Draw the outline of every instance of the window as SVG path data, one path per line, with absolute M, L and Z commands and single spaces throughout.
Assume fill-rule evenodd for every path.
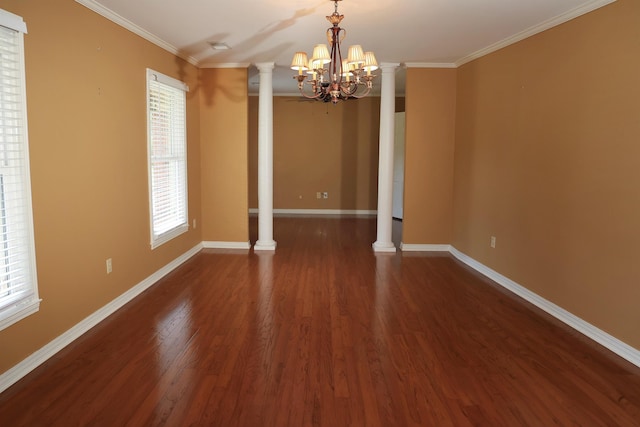
M 31 314 L 38 311 L 40 302 L 38 295 L 36 274 L 31 199 L 27 126 L 23 35 L 26 31 L 26 25 L 22 18 L 0 9 L 0 330 L 5 328 Z
M 184 83 L 147 68 L 148 147 L 150 208 L 151 222 L 151 247 L 154 248 L 187 231 L 188 230 L 187 195 L 186 132 L 186 92 L 188 88 Z

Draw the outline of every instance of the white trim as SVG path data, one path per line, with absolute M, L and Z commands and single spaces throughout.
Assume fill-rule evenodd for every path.
M 377 210 L 355 210 L 333 209 L 274 209 L 272 213 L 283 215 L 345 215 L 368 216 L 372 216 L 377 215 Z M 249 208 L 249 214 L 255 214 L 259 213 L 258 208 Z
M 176 259 L 83 320 L 70 329 L 5 372 L 0 375 L 0 393 L 7 389 L 61 350 L 126 304 L 200 251 L 206 242 L 203 242 Z M 403 246 L 426 248 L 435 248 L 448 246 L 451 254 L 460 261 L 539 308 L 633 364 L 640 367 L 640 351 L 632 347 L 583 320 L 480 263 L 449 245 L 412 245 Z
M 401 243 L 400 246 L 401 251 L 406 252 L 420 252 L 424 251 L 433 252 L 450 252 L 452 247 L 447 244 L 411 244 Z
M 375 254 L 376 253 L 396 253 L 397 251 L 396 247 L 392 243 L 388 244 L 381 244 L 377 242 L 372 243 L 372 248 Z
M 150 244 L 151 249 L 154 249 L 189 231 L 189 227 L 187 223 L 185 223 L 175 228 L 157 236 L 153 236 L 153 231 L 151 231 L 152 240 Z
M 241 68 L 249 68 L 252 64 L 248 62 L 242 62 L 240 63 L 208 63 L 198 64 L 198 68 L 214 69 L 221 68 L 219 69 Z
M 147 145 L 148 178 L 150 241 L 151 250 L 189 231 L 188 221 L 189 216 L 188 209 L 188 177 L 187 128 L 186 93 L 189 89 L 187 85 L 179 80 L 149 68 L 146 68 Z M 169 119 L 171 127 L 181 128 L 182 139 L 181 143 L 182 155 L 180 161 L 184 163 L 184 175 L 180 178 L 184 179 L 183 194 L 177 194 L 176 186 L 172 189 L 176 194 L 169 195 L 175 199 L 184 198 L 184 221 L 173 228 L 156 234 L 156 219 L 154 213 L 154 198 L 156 194 L 153 184 L 152 174 L 154 161 L 153 136 L 154 122 L 155 123 L 152 104 L 152 92 L 160 93 L 164 96 L 170 96 L 172 100 L 183 104 L 180 111 L 176 111 L 173 106 L 169 106 L 171 113 Z M 177 149 L 176 139 L 180 138 L 177 133 L 172 133 L 176 138 L 170 138 L 172 147 Z M 166 89 L 168 87 L 177 90 L 179 94 Z M 180 156 L 177 152 L 173 152 L 174 159 Z M 174 215 L 173 221 L 183 220 Z M 161 86 L 165 87 L 157 87 L 152 90 L 152 86 Z
M 153 80 L 166 85 L 185 92 L 189 92 L 189 86 L 185 83 L 177 79 L 164 74 L 154 70 L 150 68 L 147 68 L 146 71 L 147 80 Z
M 37 264 L 35 248 L 33 215 L 32 190 L 30 167 L 28 123 L 25 56 L 24 41 L 24 34 L 27 30 L 26 25 L 22 17 L 0 9 L 0 23 L 5 29 L 16 32 L 17 62 L 16 71 L 19 88 L 19 110 L 21 142 L 20 153 L 15 160 L 21 162 L 21 174 L 19 182 L 22 194 L 21 200 L 23 204 L 23 217 L 15 223 L 21 222 L 24 229 L 24 238 L 26 242 L 23 260 L 19 262 L 25 269 L 24 280 L 28 287 L 13 295 L 4 307 L 0 309 L 0 331 L 39 311 L 40 303 L 37 273 Z
M 3 330 L 25 318 L 39 311 L 40 304 L 42 301 L 35 292 L 28 298 L 20 301 L 9 309 L 2 309 L 2 318 L 0 318 L 0 330 Z
M 211 249 L 237 249 L 250 250 L 251 246 L 250 242 L 237 242 L 229 241 L 231 242 L 219 241 L 203 241 L 202 244 L 204 248 Z
M 477 261 L 452 247 L 450 252 L 456 258 L 465 264 L 517 295 L 579 332 L 635 365 L 640 367 L 640 350 L 634 348 L 614 337 L 531 291 Z
M 278 244 L 274 241 L 270 243 L 263 243 L 258 241 L 254 246 L 254 252 L 257 251 L 259 252 L 264 251 L 275 251 Z
M 68 345 L 136 297 L 197 253 L 203 248 L 202 244 L 198 244 L 193 248 L 148 277 L 77 324 L 35 352 L 7 371 L 0 375 L 0 393 L 7 389 Z
M 411 62 L 407 62 L 403 64 L 407 68 L 457 68 L 457 67 L 456 63 L 433 63 Z
M 78 3 L 120 26 L 130 31 L 146 40 L 196 66 L 198 65 L 198 60 L 191 56 L 185 56 L 184 53 L 174 46 L 130 21 L 93 0 L 74 0 Z
M 474 52 L 459 59 L 454 63 L 457 67 L 484 56 L 537 34 L 564 23 L 600 8 L 616 1 L 617 0 L 594 0 L 570 10 L 562 14 L 547 20 L 500 41 Z
M 514 35 L 460 58 L 453 63 L 430 63 L 410 62 L 403 65 L 410 68 L 455 68 L 527 38 L 600 8 L 616 1 L 617 0 L 594 0 L 589 2 L 520 32 Z M 192 56 L 187 56 L 174 46 L 93 0 L 75 0 L 75 1 L 109 20 L 192 64 L 201 68 L 248 68 L 251 63 L 231 63 L 215 64 L 209 63 L 199 64 L 198 60 Z M 298 92 L 293 94 L 280 96 L 299 96 Z
M 0 9 L 0 25 L 9 29 L 15 31 L 23 33 L 27 33 L 27 28 L 26 24 L 21 16 L 16 15 L 10 12 Z

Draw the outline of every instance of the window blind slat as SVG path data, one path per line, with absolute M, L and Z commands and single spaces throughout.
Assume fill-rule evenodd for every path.
M 149 177 L 150 185 L 151 225 L 152 247 L 157 240 L 162 240 L 163 235 L 177 228 L 187 224 L 186 144 L 186 104 L 185 87 L 182 83 L 148 69 L 147 77 L 148 88 Z
M 30 189 L 28 170 L 28 143 L 26 135 L 23 46 L 21 32 L 4 27 L 1 20 L 8 15 L 0 9 L 0 330 L 23 317 L 20 313 L 26 306 L 30 307 L 39 305 L 35 271 L 35 259 L 33 255 L 33 227 L 30 214 L 31 210 Z M 15 21 L 23 24 L 22 19 L 14 15 Z

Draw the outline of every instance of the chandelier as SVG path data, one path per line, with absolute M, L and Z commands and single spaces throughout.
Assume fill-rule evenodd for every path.
M 346 35 L 346 30 L 338 26 L 345 16 L 338 13 L 338 2 L 343 0 L 332 0 L 335 6 L 334 13 L 326 18 L 332 25 L 326 33 L 330 47 L 330 51 L 325 44 L 319 44 L 314 47 L 312 56 L 309 60 L 306 52 L 295 52 L 292 62 L 291 68 L 298 71 L 298 75 L 292 77 L 297 80 L 300 93 L 306 98 L 315 99 L 336 104 L 341 100 L 345 100 L 349 98 L 361 98 L 368 95 L 372 88 L 372 83 L 375 76 L 370 73 L 378 68 L 377 62 L 373 52 L 364 52 L 360 45 L 349 46 L 347 59 L 343 59 L 340 45 Z M 310 93 L 305 92 L 305 84 L 311 88 Z M 303 73 L 308 73 L 312 77 L 305 82 L 308 76 Z

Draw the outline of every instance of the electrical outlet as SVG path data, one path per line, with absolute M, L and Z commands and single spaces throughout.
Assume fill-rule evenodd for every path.
M 495 248 L 496 246 L 496 238 L 495 236 L 491 236 L 490 241 L 490 246 L 491 248 Z
M 110 258 L 109 257 L 106 261 L 106 270 L 107 274 L 110 274 L 112 271 L 112 259 Z
M 195 217 L 192 221 L 193 230 L 194 229 L 196 229 L 196 221 Z
M 322 194 L 321 192 L 317 192 L 316 195 L 317 199 L 321 199 L 322 195 Z
M 328 192 L 323 192 L 322 197 L 323 195 L 323 199 L 328 199 Z

